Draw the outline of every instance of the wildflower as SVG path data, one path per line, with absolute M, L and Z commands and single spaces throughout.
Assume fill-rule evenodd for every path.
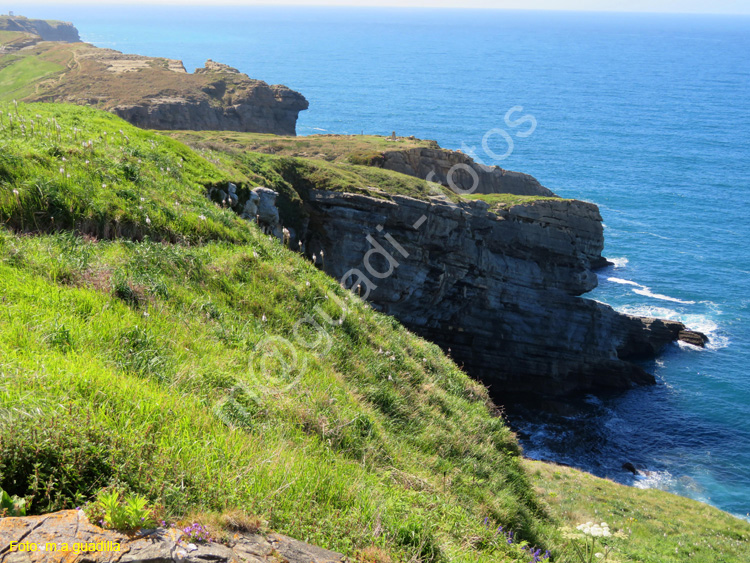
M 266 315 L 264 313 L 262 316 L 262 321 L 265 322 L 267 321 Z
M 66 162 L 66 158 L 64 157 L 61 158 L 62 162 Z
M 104 182 L 102 185 L 102 188 L 106 188 L 107 186 L 106 182 L 105 184 Z
M 64 167 L 63 169 L 62 166 L 59 170 L 60 173 L 63 174 L 65 173 Z
M 91 161 L 87 160 L 85 162 L 86 165 L 88 165 L 91 163 L 89 162 Z
M 310 282 L 308 281 L 306 281 L 306 286 L 309 287 L 310 287 Z
M 205 216 L 201 214 L 200 216 L 199 214 L 199 219 L 203 221 L 207 220 Z
M 141 197 L 140 200 L 141 202 L 145 202 L 145 198 Z
M 147 215 L 145 220 L 147 224 L 151 224 L 151 221 L 149 217 Z
M 13 189 L 13 193 L 15 196 L 19 196 L 19 191 L 17 189 Z

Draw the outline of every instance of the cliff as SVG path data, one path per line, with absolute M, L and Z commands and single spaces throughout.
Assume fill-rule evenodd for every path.
M 280 193 L 281 222 L 290 229 L 291 246 L 299 247 L 329 274 L 350 288 L 360 286 L 359 292 L 377 309 L 395 317 L 418 334 L 440 345 L 469 373 L 485 382 L 502 401 L 514 393 L 542 393 L 557 395 L 601 389 L 621 389 L 656 382 L 636 361 L 653 357 L 677 339 L 702 347 L 706 336 L 688 330 L 679 322 L 625 315 L 604 304 L 580 297 L 597 286 L 596 270 L 605 266 L 602 218 L 596 204 L 559 198 L 529 175 L 478 165 L 465 154 L 413 139 L 388 140 L 382 137 L 339 137 L 321 136 L 294 140 L 265 139 L 265 146 L 273 146 L 273 157 L 242 152 L 243 143 L 254 150 L 261 148 L 258 136 L 211 134 L 176 135 L 197 145 L 202 137 L 214 150 L 224 150 L 232 159 L 252 161 L 251 171 L 265 176 Z M 461 197 L 446 187 L 419 180 L 420 174 L 447 183 L 446 175 L 456 163 L 475 172 L 480 182 L 476 193 Z M 240 193 L 236 208 L 243 209 L 246 196 Z M 295 196 L 302 207 L 290 213 Z M 268 232 L 281 233 L 280 227 L 268 225 Z M 226 194 L 213 197 L 216 202 L 228 201 Z M 278 173 L 284 182 L 275 181 L 269 171 Z M 365 161 L 371 166 L 351 165 Z M 297 157 L 313 154 L 315 159 Z
M 578 297 L 598 285 L 593 266 L 602 263 L 603 238 L 600 213 L 595 205 L 577 201 L 550 199 L 494 210 L 484 201 L 454 203 L 438 197 L 426 202 L 403 196 L 381 198 L 313 190 L 308 196 L 313 215 L 308 247 L 324 250 L 326 272 L 350 285 L 358 282 L 375 308 L 398 318 L 403 324 L 444 348 L 463 368 L 501 394 L 535 392 L 559 394 L 605 388 L 626 388 L 636 384 L 654 383 L 654 378 L 630 360 L 654 356 L 686 329 L 680 323 L 622 315 L 607 305 Z
M 80 41 L 78 30 L 72 23 L 49 20 L 41 20 L 31 19 L 21 16 L 9 16 L 0 16 L 0 31 L 10 31 L 27 33 L 39 36 L 43 41 L 49 41 L 75 43 Z
M 486 194 L 497 193 L 507 193 L 519 195 L 556 196 L 552 191 L 544 187 L 534 178 L 527 174 L 505 170 L 496 166 L 485 166 L 477 163 L 464 153 L 436 148 L 417 147 L 405 150 L 390 150 L 383 153 L 382 168 L 421 178 L 430 178 L 439 183 L 446 185 L 451 181 L 456 191 L 469 191 L 476 187 L 474 193 Z
M 220 130 L 295 135 L 298 114 L 309 106 L 304 96 L 282 85 L 272 85 L 253 79 L 226 65 L 209 61 L 193 74 L 188 73 L 180 60 L 131 55 L 108 49 L 100 49 L 83 43 L 63 44 L 50 41 L 79 41 L 77 31 L 70 25 L 45 22 L 6 17 L 5 25 L 17 32 L 4 37 L 0 50 L 0 79 L 5 86 L 0 99 L 20 99 L 31 102 L 60 102 L 94 106 L 111 112 L 142 128 L 166 130 Z

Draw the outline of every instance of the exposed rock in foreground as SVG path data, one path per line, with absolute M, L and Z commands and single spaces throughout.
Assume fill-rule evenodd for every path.
M 557 395 L 600 388 L 627 388 L 634 385 L 654 383 L 654 377 L 631 360 L 652 357 L 678 338 L 699 345 L 706 341 L 702 334 L 687 331 L 681 323 L 623 315 L 604 304 L 578 297 L 596 287 L 597 277 L 593 270 L 607 264 L 601 253 L 604 245 L 601 217 L 595 204 L 554 198 L 493 210 L 484 201 L 451 202 L 441 197 L 423 201 L 397 195 L 387 199 L 351 194 L 311 190 L 308 199 L 312 212 L 306 245 L 310 251 L 324 250 L 326 272 L 350 285 L 358 285 L 375 307 L 398 318 L 403 324 L 447 350 L 470 373 L 501 393 L 545 393 Z
M 236 534 L 228 545 L 217 543 L 191 544 L 182 532 L 176 529 L 158 529 L 130 535 L 100 528 L 89 523 L 82 511 L 69 510 L 41 516 L 0 519 L 0 563 L 75 562 L 138 563 L 243 563 L 337 563 L 345 560 L 343 555 L 307 544 L 282 535 Z M 10 542 L 22 542 L 35 551 L 10 550 Z M 70 551 L 63 551 L 65 543 Z M 94 548 L 88 550 L 90 543 Z M 80 552 L 74 552 L 77 546 Z

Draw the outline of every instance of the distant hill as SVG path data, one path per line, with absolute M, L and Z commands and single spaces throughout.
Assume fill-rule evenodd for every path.
M 233 68 L 210 60 L 194 73 L 188 73 L 180 60 L 134 55 L 81 43 L 77 30 L 72 24 L 54 21 L 32 20 L 22 17 L 1 16 L 0 21 L 0 101 L 19 100 L 49 102 L 64 102 L 98 107 L 116 114 L 138 127 L 163 130 L 226 130 L 295 136 L 298 114 L 309 106 L 303 95 L 282 85 L 269 85 L 262 81 L 253 79 Z
M 56 41 L 72 43 L 80 42 L 79 32 L 72 23 L 52 20 L 43 20 L 31 19 L 21 16 L 15 16 L 5 15 L 0 17 L 0 31 L 14 31 L 30 33 L 37 35 L 44 41 Z

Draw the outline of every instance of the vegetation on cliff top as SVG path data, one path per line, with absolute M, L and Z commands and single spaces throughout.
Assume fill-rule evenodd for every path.
M 206 198 L 206 185 L 240 179 L 171 139 L 133 128 L 111 115 L 80 107 L 35 105 L 3 108 L 0 152 L 0 290 L 4 304 L 0 314 L 0 488 L 29 498 L 32 513 L 74 506 L 111 482 L 164 503 L 171 513 L 240 508 L 264 517 L 274 529 L 329 548 L 352 552 L 374 545 L 398 559 L 495 561 L 520 559 L 519 546 L 494 533 L 500 524 L 540 546 L 554 535 L 521 467 L 518 445 L 500 417 L 493 415 L 485 389 L 462 373 L 438 348 L 410 334 L 392 319 L 376 313 L 305 260 Z M 310 324 L 296 325 L 308 315 L 326 328 L 323 335 Z
M 392 181 L 417 190 L 416 179 L 352 164 L 204 148 L 198 152 L 169 137 L 137 129 L 110 114 L 70 105 L 0 106 L 0 349 L 0 489 L 28 498 L 31 513 L 79 505 L 112 483 L 161 503 L 171 515 L 240 509 L 263 518 L 272 529 L 332 549 L 387 561 L 529 561 L 522 542 L 553 549 L 558 561 L 566 560 L 558 524 L 591 513 L 583 503 L 595 500 L 594 511 L 610 510 L 606 500 L 565 490 L 570 503 L 559 510 L 551 495 L 554 476 L 526 472 L 516 440 L 490 403 L 485 389 L 469 378 L 435 346 L 411 334 L 392 319 L 377 313 L 303 258 L 206 197 L 207 188 L 233 182 L 242 188 L 262 184 L 278 188 L 293 208 L 305 190 L 320 185 L 392 188 Z M 619 561 L 662 561 L 639 555 L 677 537 L 701 541 L 694 528 L 663 528 L 669 539 L 634 531 L 632 552 L 619 546 Z M 705 506 L 721 533 L 740 541 L 715 561 L 746 561 L 750 526 Z M 625 499 L 608 516 L 612 527 L 626 527 Z M 645 491 L 639 503 L 661 502 L 664 497 Z M 597 481 L 580 480 L 587 493 L 600 486 Z

